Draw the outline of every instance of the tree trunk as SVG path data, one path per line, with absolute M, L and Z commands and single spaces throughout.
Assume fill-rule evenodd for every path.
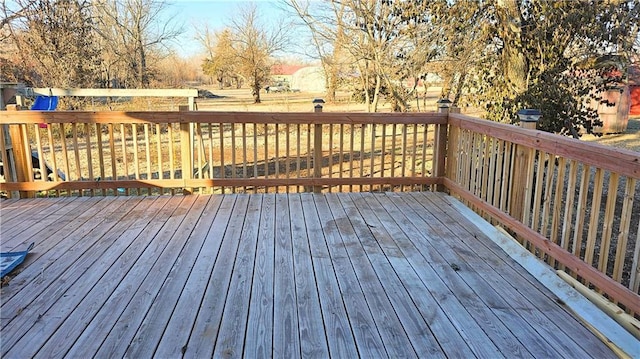
M 334 63 L 334 65 L 329 66 L 330 72 L 326 75 L 328 75 L 327 84 L 327 94 L 326 92 L 327 99 L 329 103 L 335 102 L 336 98 L 337 76 L 338 78 L 337 70 Z
M 501 0 L 497 2 L 501 11 L 498 12 L 500 24 L 499 30 L 504 44 L 503 57 L 503 69 L 505 78 L 513 91 L 519 93 L 525 92 L 528 86 L 527 75 L 528 69 L 527 62 L 521 50 L 522 44 L 522 31 L 523 31 L 521 14 L 518 4 L 516 0 Z
M 424 107 L 426 111 L 427 105 L 426 101 L 427 99 L 427 94 L 429 86 L 428 85 L 426 78 L 423 81 L 424 92 L 423 99 L 423 109 Z
M 456 85 L 456 88 L 452 102 L 452 106 L 458 106 L 458 102 L 462 96 L 462 92 L 464 84 L 466 81 L 467 74 L 464 70 L 460 75 L 460 76 Z
M 378 105 L 379 101 L 379 97 L 381 85 L 381 78 L 379 74 L 376 74 L 375 80 L 376 80 L 375 88 L 374 93 L 374 97 L 372 106 L 373 108 L 373 112 L 377 112 Z
M 145 71 L 146 73 L 146 56 L 144 48 L 141 42 L 138 45 L 138 55 L 139 57 L 138 62 L 139 60 L 138 69 L 138 75 L 137 73 L 138 80 L 138 84 L 139 88 L 145 88 L 148 82 L 146 76 Z
M 371 101 L 369 91 L 369 79 L 368 68 L 366 64 L 365 65 L 365 69 L 363 72 L 363 68 L 358 61 L 357 66 L 360 73 L 361 84 L 363 88 L 364 94 L 365 102 L 367 106 L 367 112 L 371 112 Z
M 260 94 L 260 85 L 256 83 L 254 83 L 252 87 L 252 94 L 254 101 L 254 103 L 261 103 Z

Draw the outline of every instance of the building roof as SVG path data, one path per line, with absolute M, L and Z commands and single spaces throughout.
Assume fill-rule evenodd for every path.
M 302 65 L 292 65 L 282 64 L 273 65 L 271 69 L 272 75 L 292 75 L 297 71 L 302 68 L 306 66 Z

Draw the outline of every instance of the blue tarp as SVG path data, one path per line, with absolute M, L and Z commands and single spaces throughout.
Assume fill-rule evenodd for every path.
M 47 111 L 51 111 L 56 109 L 58 102 L 58 96 L 37 96 L 30 110 Z
M 23 262 L 28 252 L 34 247 L 34 243 L 31 243 L 26 251 L 18 252 L 12 252 L 0 253 L 0 277 L 3 277 L 13 270 L 16 267 Z

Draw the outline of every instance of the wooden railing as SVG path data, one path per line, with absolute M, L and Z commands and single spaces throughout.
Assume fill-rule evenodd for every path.
M 154 194 L 178 191 L 220 193 L 226 192 L 355 191 L 419 189 L 441 183 L 432 169 L 439 166 L 443 169 L 444 147 L 440 152 L 440 165 L 434 151 L 439 126 L 446 127 L 446 115 L 437 114 L 391 115 L 315 113 L 267 113 L 164 112 L 115 113 L 7 111 L 0 114 L 0 121 L 11 134 L 15 159 L 3 158 L 3 163 L 15 163 L 17 180 L 0 184 L 0 190 L 23 192 L 21 196 L 46 195 L 83 195 Z M 31 152 L 43 160 L 36 166 L 29 166 Z
M 148 194 L 258 192 L 447 190 L 489 220 L 506 228 L 530 251 L 553 266 L 563 269 L 611 299 L 633 315 L 640 315 L 639 287 L 640 215 L 640 166 L 638 153 L 609 148 L 541 132 L 454 114 L 232 113 L 202 112 L 62 112 L 2 111 L 0 115 L 0 143 L 5 180 L 0 189 L 12 196 L 142 195 Z M 31 153 L 41 160 L 34 166 Z
M 638 152 L 621 150 L 542 132 L 491 122 L 457 114 L 449 114 L 449 126 L 446 188 L 469 206 L 486 218 L 511 230 L 522 244 L 533 253 L 551 265 L 564 270 L 614 301 L 618 301 L 631 313 L 640 314 L 640 299 L 637 295 L 640 285 L 640 269 L 638 264 L 640 247 L 640 159 Z

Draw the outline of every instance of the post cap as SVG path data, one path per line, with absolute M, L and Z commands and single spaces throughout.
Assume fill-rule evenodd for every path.
M 451 107 L 452 103 L 452 101 L 447 98 L 443 98 L 439 100 L 438 99 L 437 104 L 438 108 L 447 108 Z
M 313 100 L 313 103 L 316 104 L 324 104 L 325 102 L 324 100 L 320 98 L 317 98 Z
M 542 116 L 542 112 L 538 109 L 523 109 L 517 112 L 517 114 L 521 122 L 538 122 L 538 121 Z

